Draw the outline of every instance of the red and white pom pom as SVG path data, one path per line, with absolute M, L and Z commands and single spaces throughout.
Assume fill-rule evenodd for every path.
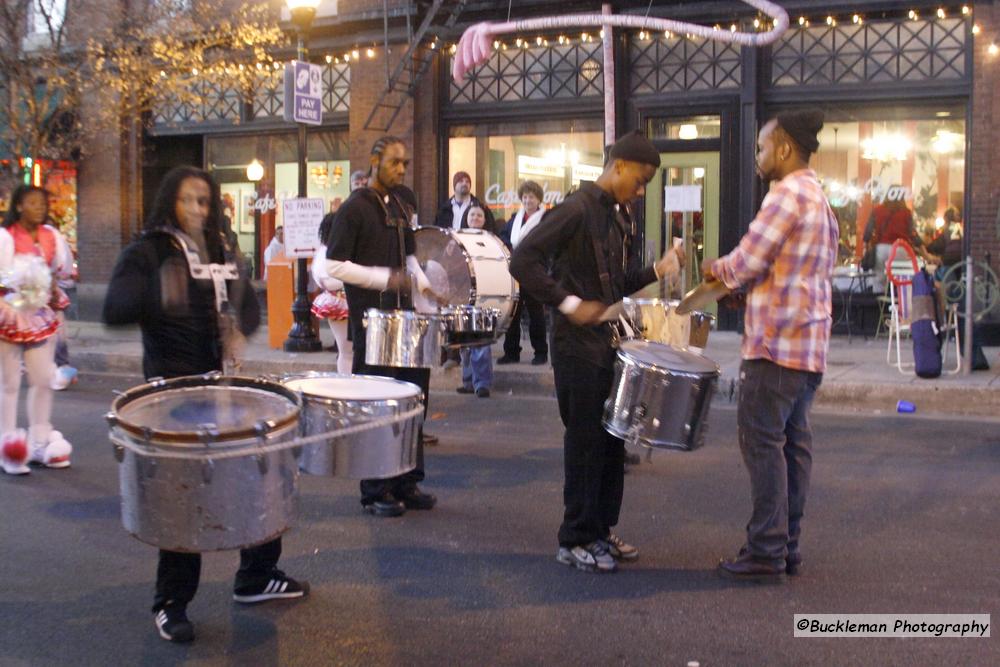
M 2 463 L 3 470 L 9 474 L 25 474 L 31 471 L 27 466 L 30 454 L 27 435 L 23 428 L 4 434 L 0 442 L 0 463 Z

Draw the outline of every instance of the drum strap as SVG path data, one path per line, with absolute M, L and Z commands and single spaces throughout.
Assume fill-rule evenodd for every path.
M 395 227 L 397 234 L 397 238 L 399 253 L 399 267 L 405 273 L 407 269 L 406 264 L 405 227 L 409 226 L 408 218 L 412 216 L 412 211 L 397 197 L 391 193 L 386 196 L 394 202 L 397 209 L 404 215 L 403 219 L 393 218 L 387 203 L 375 188 L 367 188 L 379 203 L 385 217 L 385 224 Z M 396 295 L 396 309 L 402 309 L 402 295 L 405 290 L 399 289 Z

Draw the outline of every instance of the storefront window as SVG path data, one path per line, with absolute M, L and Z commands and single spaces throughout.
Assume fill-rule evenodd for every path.
M 598 131 L 577 131 L 575 126 L 561 132 L 556 125 L 545 127 L 532 123 L 534 132 L 517 134 L 514 127 L 496 127 L 484 137 L 481 127 L 453 127 L 449 144 L 448 183 L 456 171 L 467 171 L 472 178 L 473 191 L 492 211 L 497 220 L 509 220 L 521 206 L 516 191 L 525 180 L 537 181 L 545 193 L 543 206 L 550 207 L 558 203 L 583 180 L 594 181 L 603 169 L 602 133 Z
M 282 204 L 285 199 L 296 197 L 298 192 L 298 160 L 296 135 L 292 133 L 231 137 L 209 137 L 206 141 L 206 160 L 209 170 L 220 184 L 225 215 L 230 219 L 232 229 L 237 235 L 241 251 L 249 258 L 259 259 L 273 236 L 275 228 L 282 224 Z M 316 131 L 308 134 L 307 196 L 325 199 L 324 209 L 333 213 L 348 196 L 350 168 L 346 132 Z M 246 168 L 255 158 L 264 166 L 263 177 L 255 183 L 248 180 Z M 261 275 L 261 267 L 255 267 L 255 275 Z M 259 225 L 259 234 L 254 234 Z
M 647 120 L 647 135 L 654 139 L 682 140 L 715 139 L 721 137 L 721 118 L 717 115 L 707 115 L 680 119 L 664 119 L 656 118 Z
M 912 120 L 827 122 L 820 136 L 820 149 L 811 161 L 840 224 L 840 264 L 855 264 L 864 254 L 866 227 L 877 238 L 880 232 L 875 225 L 876 214 L 886 207 L 905 208 L 912 219 L 912 243 L 926 246 L 943 234 L 961 234 L 965 184 L 965 132 L 964 111 L 940 111 L 929 120 Z

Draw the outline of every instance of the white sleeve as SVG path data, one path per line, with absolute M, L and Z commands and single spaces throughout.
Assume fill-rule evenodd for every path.
M 375 267 L 359 265 L 349 261 L 329 260 L 325 263 L 328 276 L 349 284 L 355 285 L 362 288 L 381 291 L 386 289 L 392 271 L 387 267 Z
M 409 271 L 416 279 L 418 291 L 422 293 L 426 290 L 431 288 L 430 282 L 421 268 L 417 259 L 414 255 L 408 255 L 406 263 Z
M 72 278 L 73 270 L 73 260 L 72 251 L 65 237 L 55 227 L 49 227 L 56 237 L 56 251 L 52 266 L 57 278 L 62 280 Z
M 326 255 L 326 247 L 321 244 L 317 249 L 311 264 L 311 273 L 314 281 L 325 290 L 333 292 L 343 289 L 343 282 L 329 275 L 328 270 L 328 261 Z
M 0 271 L 10 268 L 12 265 L 14 254 L 14 244 L 13 239 L 9 232 L 4 228 L 0 228 Z

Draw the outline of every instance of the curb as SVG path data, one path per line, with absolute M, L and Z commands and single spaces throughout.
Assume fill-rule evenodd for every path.
M 915 404 L 919 413 L 940 416 L 1000 417 L 1000 392 L 996 388 L 907 384 L 876 384 L 827 381 L 819 389 L 815 401 L 817 407 L 842 412 L 895 413 L 897 400 L 904 399 Z M 555 398 L 554 378 L 550 368 L 509 367 L 494 370 L 493 394 L 497 397 L 508 395 Z M 73 353 L 73 363 L 83 373 L 111 374 L 135 377 L 138 385 L 142 378 L 141 355 L 133 353 L 112 353 L 77 347 Z M 279 376 L 284 374 L 309 371 L 336 372 L 336 362 L 332 355 L 289 355 L 283 360 L 246 360 L 242 373 L 252 376 Z M 445 369 L 432 370 L 431 387 L 432 391 L 451 393 L 461 384 L 460 368 Z M 714 402 L 722 404 L 735 404 L 736 378 L 724 372 L 720 379 Z

